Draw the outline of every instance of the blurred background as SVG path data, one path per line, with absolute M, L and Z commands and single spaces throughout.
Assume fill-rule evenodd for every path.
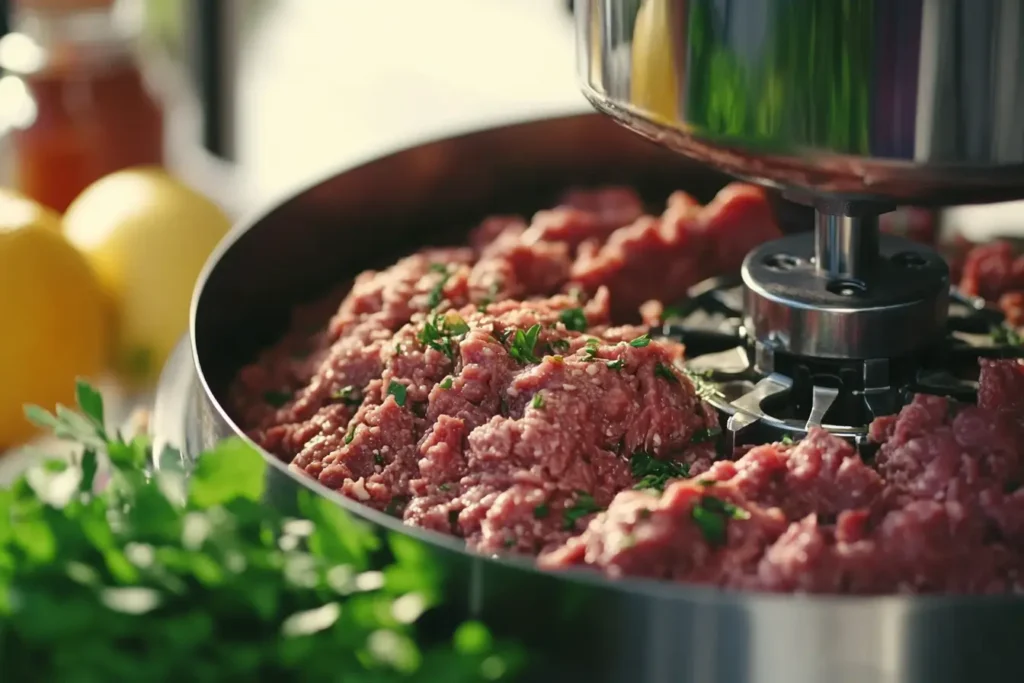
M 521 119 L 588 109 L 576 86 L 571 3 L 559 0 L 0 0 L 0 363 L 0 454 L 32 439 L 21 415 L 21 404 L 73 402 L 73 376 L 100 377 L 112 407 L 111 420 L 123 420 L 132 406 L 144 404 L 166 355 L 185 331 L 191 286 L 207 256 L 235 218 L 352 161 L 434 136 Z M 973 240 L 1019 231 L 1022 209 L 1016 204 L 950 212 L 946 217 Z M 935 217 L 910 214 L 898 220 L 931 222 Z M 0 472 L 13 467 L 11 458 L 0 458 Z
M 574 43 L 570 5 L 563 0 L 118 0 L 2 0 L 0 4 L 0 372 L 0 451 L 9 455 L 33 436 L 20 413 L 22 403 L 73 403 L 73 375 L 93 376 L 105 391 L 113 421 L 124 420 L 133 406 L 145 405 L 166 355 L 185 330 L 189 294 L 201 264 L 235 218 L 350 162 L 424 138 L 517 119 L 586 109 L 574 81 Z M 20 458 L 0 457 L 0 473 L 17 470 Z M 61 232 L 75 254 L 43 232 Z M 4 228 L 17 227 L 22 239 L 3 239 Z M 97 275 L 92 283 L 79 260 Z M 164 169 L 121 172 L 143 166 Z

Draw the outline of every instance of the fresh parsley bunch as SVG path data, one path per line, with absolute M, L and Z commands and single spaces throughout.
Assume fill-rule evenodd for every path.
M 378 572 L 371 569 L 379 538 L 330 501 L 302 492 L 297 503 L 302 519 L 292 519 L 261 503 L 267 464 L 241 440 L 228 440 L 199 458 L 190 476 L 148 470 L 149 445 L 143 437 L 127 440 L 105 429 L 102 400 L 96 391 L 83 382 L 78 385 L 79 412 L 59 406 L 55 416 L 31 406 L 27 416 L 81 447 L 75 461 L 51 460 L 0 492 L 0 679 L 20 683 L 305 682 L 476 681 L 509 679 L 521 657 L 516 649 L 496 645 L 484 625 L 470 621 L 435 646 L 418 645 L 416 620 L 439 599 L 439 574 L 415 543 L 397 535 L 389 540 L 394 561 Z

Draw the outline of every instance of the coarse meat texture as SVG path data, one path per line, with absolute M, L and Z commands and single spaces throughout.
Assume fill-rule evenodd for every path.
M 460 536 L 479 551 L 535 554 L 556 548 L 578 532 L 621 491 L 635 486 L 640 479 L 657 484 L 711 464 L 719 420 L 679 369 L 683 345 L 649 338 L 637 312 L 647 300 L 676 301 L 693 285 L 718 273 L 737 269 L 749 248 L 780 235 L 766 194 L 752 185 L 726 186 L 706 207 L 681 191 L 671 195 L 661 216 L 647 215 L 636 191 L 618 187 L 569 191 L 559 206 L 536 213 L 532 219 L 501 215 L 486 219 L 471 233 L 467 247 L 423 250 L 385 270 L 360 274 L 324 329 L 309 332 L 308 321 L 295 322 L 292 333 L 239 373 L 230 395 L 232 414 L 258 444 L 325 486 L 419 526 Z
M 758 445 L 734 461 L 718 460 L 705 473 L 669 484 L 664 491 L 631 491 L 620 493 L 606 511 L 592 520 L 585 531 L 539 559 L 543 567 L 592 566 L 614 577 L 627 575 L 676 580 L 730 588 L 785 592 L 876 594 L 891 593 L 940 593 L 963 594 L 1021 593 L 1024 568 L 1024 409 L 1024 365 L 1015 360 L 982 360 L 978 405 L 961 405 L 941 397 L 919 395 L 896 416 L 877 419 L 869 431 L 880 450 L 869 467 L 848 442 L 817 429 L 800 442 Z
M 651 339 L 646 331 L 689 287 L 709 277 L 736 269 L 751 247 L 780 235 L 766 197 L 759 188 L 733 183 L 704 207 L 683 192 L 671 195 L 661 215 L 647 215 L 638 195 L 625 187 L 573 191 L 557 206 L 531 217 L 492 216 L 472 231 L 466 247 L 423 250 L 385 270 L 361 273 L 328 322 L 314 329 L 299 315 L 289 334 L 239 373 L 228 397 L 234 418 L 259 445 L 325 486 L 414 525 L 461 537 L 478 552 L 534 554 L 545 569 L 587 567 L 613 577 L 635 576 L 762 591 L 842 593 L 1019 592 L 1024 544 L 1023 456 L 1024 368 L 1014 361 L 983 361 L 979 406 L 959 406 L 937 397 L 919 396 L 897 416 L 876 421 L 870 431 L 880 447 L 875 461 L 866 464 L 847 442 L 816 430 L 798 443 L 765 444 L 724 458 L 715 451 L 719 419 L 678 366 L 685 349 L 675 341 Z

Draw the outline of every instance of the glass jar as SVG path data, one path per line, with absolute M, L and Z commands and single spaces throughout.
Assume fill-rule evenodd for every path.
M 13 182 L 17 189 L 58 211 L 63 211 L 87 185 L 114 171 L 137 165 L 163 165 L 164 156 L 164 118 L 162 108 L 147 87 L 134 50 L 141 25 L 135 3 L 124 0 L 18 0 L 14 5 L 12 32 L 0 39 L 0 66 L 6 74 L 0 81 L 0 108 L 9 132 L 13 164 Z

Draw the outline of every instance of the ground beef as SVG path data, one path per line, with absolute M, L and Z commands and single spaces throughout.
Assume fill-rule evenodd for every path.
M 735 269 L 752 246 L 780 235 L 764 193 L 755 187 L 734 183 L 704 207 L 684 193 L 673 194 L 661 215 L 648 215 L 635 192 L 622 188 L 569 192 L 559 205 L 531 217 L 495 216 L 472 230 L 467 247 L 423 250 L 384 270 L 361 273 L 324 325 L 300 316 L 287 336 L 240 372 L 229 392 L 232 414 L 254 440 L 301 473 L 345 495 L 415 525 L 461 537 L 479 552 L 535 554 L 546 568 L 588 567 L 612 576 L 632 575 L 745 589 L 842 593 L 1018 591 L 1024 559 L 1024 455 L 1024 368 L 1013 361 L 983 361 L 978 406 L 962 406 L 937 397 L 919 396 L 898 415 L 876 421 L 870 431 L 879 446 L 876 460 L 866 463 L 848 443 L 816 429 L 800 442 L 758 445 L 722 459 L 715 451 L 718 417 L 678 367 L 685 348 L 676 342 L 652 339 L 644 333 L 689 287 L 707 277 Z M 1010 297 L 1016 262 L 1001 248 L 964 257 L 963 280 L 985 297 Z
M 705 208 L 684 193 L 675 193 L 661 216 L 646 215 L 640 197 L 628 187 L 570 191 L 559 205 L 526 219 L 515 216 L 491 216 L 471 232 L 468 247 L 426 250 L 403 259 L 388 269 L 360 274 L 323 329 L 297 325 L 285 339 L 240 372 L 230 392 L 233 415 L 256 442 L 306 475 L 367 505 L 401 516 L 408 523 L 460 536 L 479 550 L 536 553 L 555 548 L 577 533 L 621 491 L 638 483 L 630 457 L 639 453 L 648 467 L 678 476 L 707 469 L 715 455 L 711 435 L 720 430 L 714 409 L 699 400 L 691 382 L 677 370 L 684 350 L 679 343 L 648 339 L 645 328 L 630 326 L 641 303 L 652 298 L 671 302 L 708 275 L 736 267 L 748 249 L 780 234 L 763 191 L 739 184 L 726 188 Z M 655 278 L 644 264 L 654 249 L 673 270 Z M 673 263 L 691 251 L 700 257 Z
M 876 420 L 869 431 L 880 447 L 872 467 L 864 463 L 848 442 L 816 429 L 798 444 L 771 444 L 753 447 L 734 462 L 718 461 L 703 475 L 670 483 L 663 494 L 631 491 L 618 494 L 606 512 L 595 517 L 582 534 L 540 557 L 541 565 L 552 569 L 588 565 L 613 576 L 629 574 L 712 584 L 725 587 L 787 592 L 858 593 L 987 593 L 1020 592 L 1024 561 L 1024 493 L 1020 486 L 1024 472 L 1024 367 L 1016 360 L 982 360 L 979 406 L 963 406 L 935 396 L 918 396 L 897 415 Z

